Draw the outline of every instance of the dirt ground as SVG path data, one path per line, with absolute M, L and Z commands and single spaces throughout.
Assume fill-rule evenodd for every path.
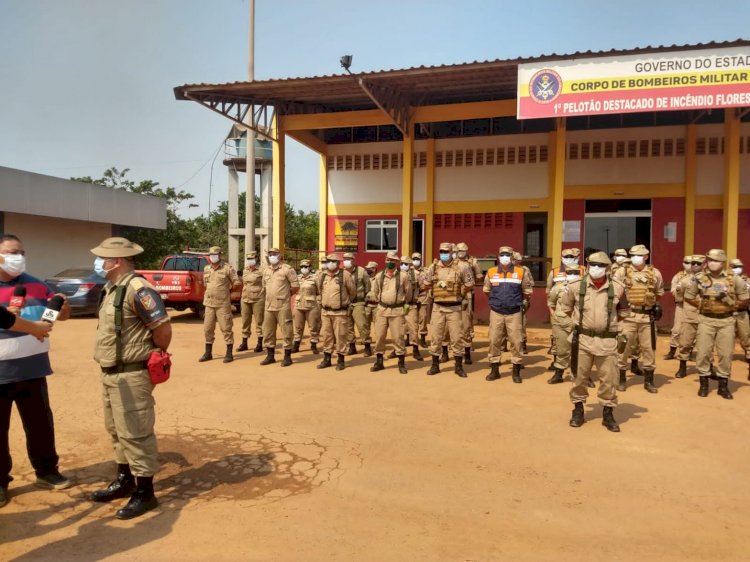
M 187 313 L 174 314 L 174 378 L 157 389 L 157 425 L 162 469 L 155 479 L 161 507 L 139 519 L 119 522 L 112 516 L 125 501 L 94 505 L 85 496 L 112 479 L 114 466 L 102 420 L 97 369 L 91 358 L 96 320 L 75 318 L 54 328 L 52 359 L 56 374 L 49 379 L 62 470 L 76 485 L 60 493 L 38 490 L 25 453 L 22 427 L 15 411 L 11 423 L 11 447 L 15 464 L 10 503 L 0 510 L 0 560 L 264 560 L 464 561 L 507 560 L 747 560 L 750 556 L 750 525 L 747 433 L 750 399 L 746 363 L 734 362 L 732 402 L 718 398 L 714 381 L 709 398 L 698 398 L 696 372 L 681 381 L 673 378 L 678 362 L 658 360 L 656 395 L 645 393 L 640 378 L 632 378 L 615 414 L 623 432 L 614 435 L 601 427 L 601 408 L 590 399 L 583 428 L 569 428 L 569 384 L 547 385 L 549 330 L 532 328 L 523 385 L 513 384 L 504 364 L 500 381 L 486 383 L 486 328 L 480 328 L 474 366 L 468 366 L 469 379 L 458 379 L 447 365 L 437 377 L 426 377 L 428 362 L 408 361 L 409 375 L 400 375 L 390 359 L 384 372 L 370 373 L 371 360 L 357 355 L 343 372 L 314 369 L 320 358 L 309 353 L 306 340 L 292 367 L 259 366 L 262 354 L 243 353 L 231 364 L 196 362 L 203 348 L 201 325 Z M 658 357 L 666 352 L 667 338 L 659 338 Z

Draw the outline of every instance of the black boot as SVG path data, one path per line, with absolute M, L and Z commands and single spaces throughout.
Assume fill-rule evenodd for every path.
M 348 350 L 348 355 L 356 355 L 357 353 L 356 343 L 355 342 L 351 342 L 349 345 Z
M 240 352 L 247 351 L 248 349 L 247 343 L 248 339 L 249 338 L 243 337 L 240 345 L 236 348 L 236 352 Z
M 709 378 L 712 380 L 718 380 L 719 377 L 717 375 L 713 364 L 711 361 L 710 366 L 710 371 Z
M 136 488 L 131 498 L 125 507 L 117 511 L 115 515 L 117 519 L 125 520 L 137 517 L 157 507 L 158 503 L 153 490 L 153 477 L 136 477 Z
M 400 374 L 407 374 L 408 372 L 405 366 L 405 357 L 405 355 L 398 356 L 398 369 Z
M 576 402 L 573 409 L 571 418 L 568 424 L 572 427 L 581 427 L 585 423 L 584 414 L 584 406 L 582 402 Z
M 298 340 L 293 342 L 293 346 L 291 350 L 293 353 L 297 353 L 300 351 L 300 347 L 301 341 Z
M 324 357 L 320 364 L 317 365 L 317 368 L 320 369 L 326 368 L 331 366 L 331 354 L 329 353 L 324 352 Z
M 318 354 L 321 352 L 318 350 L 317 343 L 318 342 L 311 342 L 311 352 L 314 354 Z
M 421 333 L 419 341 L 419 345 L 423 348 L 427 348 L 426 337 L 426 335 Z
M 432 363 L 430 368 L 427 373 L 429 375 L 434 375 L 440 373 L 439 360 L 439 356 L 435 355 L 432 355 Z
M 132 494 L 135 488 L 135 479 L 131 472 L 128 464 L 118 464 L 118 469 L 116 479 L 109 484 L 105 489 L 93 492 L 89 497 L 90 500 L 97 502 L 108 502 L 114 499 L 125 498 Z
M 555 355 L 553 355 L 553 360 L 546 370 L 551 371 L 557 370 L 556 369 L 555 365 L 557 356 Z
M 731 392 L 728 387 L 728 377 L 719 377 L 718 386 L 718 395 L 724 398 L 730 400 L 734 398 Z
M 345 355 L 340 353 L 338 355 L 338 359 L 336 367 L 336 370 L 339 371 L 344 370 L 346 366 L 344 359 Z
M 233 361 L 233 355 L 232 350 L 233 344 L 227 344 L 226 354 L 225 355 L 223 359 L 223 363 L 228 363 Z
M 387 358 L 389 359 L 393 359 L 397 357 L 395 350 L 395 347 L 390 353 Z
M 707 397 L 709 392 L 709 380 L 708 376 L 699 376 L 700 384 L 698 395 L 700 397 Z
M 619 380 L 618 384 L 616 388 L 618 391 L 623 392 L 626 390 L 626 372 L 624 369 L 620 369 L 619 372 Z
M 499 363 L 492 363 L 490 367 L 490 372 L 485 378 L 486 381 L 493 381 L 497 380 L 501 378 L 499 367 L 500 367 Z
M 364 346 L 364 351 L 363 355 L 364 357 L 368 357 L 372 356 L 372 352 L 371 343 L 365 341 Z
M 423 359 L 419 350 L 418 344 L 417 346 L 416 344 L 412 346 L 412 356 L 415 360 L 422 361 Z
M 281 363 L 281 367 L 285 367 L 291 365 L 293 363 L 291 355 L 292 353 L 292 349 L 285 349 L 284 352 L 284 357 Z
M 449 360 L 448 350 L 448 346 L 442 346 L 442 353 L 440 357 L 440 361 L 441 363 L 448 362 Z
M 258 337 L 257 343 L 255 348 L 252 350 L 257 353 L 263 351 L 263 339 L 262 337 Z
M 208 361 L 212 359 L 212 343 L 206 343 L 205 346 L 205 350 L 204 354 L 200 357 L 198 361 L 203 362 Z
M 380 371 L 384 369 L 383 356 L 383 354 L 378 353 L 377 355 L 376 353 L 376 358 L 375 362 L 371 368 L 370 369 L 371 372 L 375 372 Z
M 267 348 L 267 356 L 260 363 L 260 365 L 266 365 L 271 364 L 276 362 L 274 354 L 275 354 L 275 348 L 269 348 L 271 347 Z
M 527 340 L 524 339 L 522 342 L 522 352 L 523 354 L 527 354 L 528 353 L 527 344 Z
M 466 378 L 467 375 L 463 368 L 463 359 L 460 355 L 454 358 L 454 373 L 462 378 Z
M 750 359 L 747 360 L 748 364 L 748 379 L 750 382 Z
M 671 347 L 670 345 L 669 351 L 664 357 L 665 360 L 671 360 L 675 359 L 675 353 L 677 349 L 676 347 Z
M 639 376 L 643 374 L 638 364 L 638 359 L 631 359 L 631 361 L 630 372 L 634 374 Z
M 687 361 L 685 360 L 680 360 L 680 362 L 678 370 L 675 375 L 675 378 L 685 378 L 687 375 Z
M 553 376 L 548 380 L 548 384 L 558 384 L 564 382 L 563 373 L 563 369 L 559 368 L 556 368 Z
M 468 365 L 472 365 L 471 351 L 471 347 L 465 347 L 464 350 L 464 363 Z
M 652 393 L 658 393 L 658 389 L 653 385 L 654 379 L 654 370 L 644 370 L 644 388 L 647 392 Z
M 603 412 L 602 425 L 612 432 L 620 432 L 619 426 L 615 420 L 613 416 L 613 407 L 609 406 L 603 407 Z
M 511 376 L 514 383 L 522 383 L 521 373 L 522 365 L 520 364 L 513 364 L 513 368 Z

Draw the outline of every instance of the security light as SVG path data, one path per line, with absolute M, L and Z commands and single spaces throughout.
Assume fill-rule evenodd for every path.
M 343 68 L 348 72 L 352 62 L 352 55 L 345 55 L 340 58 L 340 63 Z

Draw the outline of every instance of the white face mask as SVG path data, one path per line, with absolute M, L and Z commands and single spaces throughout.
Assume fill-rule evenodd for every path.
M 220 258 L 220 256 L 215 254 L 211 254 L 210 256 L 209 254 L 209 259 L 212 264 L 215 264 L 219 262 Z
M 733 267 L 732 270 L 736 275 L 741 275 L 743 271 L 743 267 Z
M 634 255 L 636 256 L 631 256 L 631 262 L 633 265 L 637 267 L 643 265 L 645 262 L 645 258 L 644 256 Z
M 348 269 L 352 267 L 353 263 L 352 260 L 344 260 L 344 267 Z
M 310 271 L 310 268 L 308 267 L 302 267 L 300 270 L 303 275 L 307 275 Z
M 268 258 L 268 260 L 271 265 L 275 265 L 279 263 L 280 257 L 279 255 L 269 255 Z
M 713 272 L 717 272 L 721 271 L 724 267 L 724 262 L 716 261 L 709 261 L 708 264 L 708 269 L 712 271 Z
M 563 258 L 562 260 L 563 264 L 567 267 L 573 267 L 577 266 L 579 261 L 578 258 Z
M 421 265 L 421 260 L 414 259 L 412 263 L 413 263 L 414 267 L 417 268 Z
M 332 271 L 338 269 L 338 262 L 331 261 L 326 263 L 326 266 L 329 271 Z
M 250 259 L 246 260 L 246 265 L 252 267 L 253 267 L 256 265 L 257 261 L 256 259 Z
M 511 260 L 511 257 L 509 256 L 499 256 L 499 263 L 502 265 L 506 265 L 510 264 Z
M 619 255 L 614 257 L 616 263 L 620 264 L 626 259 L 625 256 L 619 256 Z
M 401 271 L 406 272 L 408 272 L 410 267 L 408 264 L 401 264 L 400 267 Z
M 18 254 L 3 254 L 4 261 L 0 264 L 0 268 L 6 273 L 14 278 L 20 276 L 26 270 L 26 265 L 25 256 Z
M 606 267 L 598 266 L 589 266 L 589 275 L 594 279 L 601 279 L 605 275 L 606 271 Z

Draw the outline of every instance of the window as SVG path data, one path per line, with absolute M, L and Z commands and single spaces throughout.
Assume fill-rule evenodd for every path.
M 398 242 L 398 220 L 394 219 L 388 219 L 384 220 L 366 220 L 366 245 L 367 251 L 396 251 Z

